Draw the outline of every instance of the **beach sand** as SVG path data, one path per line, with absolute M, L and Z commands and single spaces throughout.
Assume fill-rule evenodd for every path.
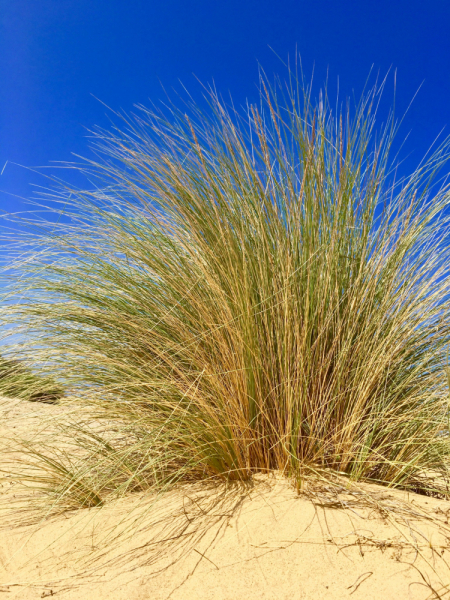
M 344 489 L 338 495 L 331 488 L 298 495 L 290 482 L 278 474 L 256 476 L 253 484 L 190 484 L 169 492 L 158 499 L 136 495 L 101 509 L 87 509 L 64 514 L 42 523 L 27 523 L 26 513 L 18 513 L 14 487 L 7 478 L 1 483 L 0 576 L 0 599 L 34 599 L 54 596 L 62 600 L 88 599 L 111 600 L 258 600 L 312 600 L 349 598 L 399 600 L 405 599 L 450 598 L 450 528 L 448 521 L 450 502 L 371 485 L 362 485 L 350 492 Z M 2 399 L 0 403 L 0 439 L 32 433 L 39 419 L 65 410 L 59 407 Z

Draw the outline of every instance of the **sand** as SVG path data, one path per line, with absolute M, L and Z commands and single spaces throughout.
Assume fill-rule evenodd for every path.
M 448 521 L 450 502 L 364 484 L 352 492 L 342 489 L 340 493 L 310 490 L 298 495 L 290 482 L 278 474 L 257 476 L 251 485 L 190 484 L 157 498 L 136 495 L 104 508 L 78 511 L 55 517 L 44 523 L 27 523 L 14 506 L 14 487 L 7 478 L 1 484 L 0 493 L 4 508 L 0 518 L 0 599 L 31 599 L 55 596 L 59 599 L 156 600 L 329 599 L 403 599 L 450 598 L 450 528 Z M 5 399 L 0 401 L 0 440 L 32 432 L 40 416 L 57 415 L 62 408 Z

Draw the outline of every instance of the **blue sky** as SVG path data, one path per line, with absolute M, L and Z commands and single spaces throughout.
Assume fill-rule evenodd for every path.
M 106 110 L 93 96 L 115 109 L 130 111 L 135 103 L 158 102 L 164 98 L 161 83 L 168 89 L 179 88 L 179 80 L 190 90 L 199 90 L 195 77 L 205 83 L 213 83 L 224 94 L 231 92 L 236 104 L 257 100 L 258 61 L 269 75 L 284 70 L 271 48 L 284 60 L 298 49 L 307 75 L 314 69 L 317 88 L 323 81 L 328 70 L 331 92 L 339 75 L 341 96 L 360 93 L 372 64 L 383 75 L 391 67 L 397 70 L 397 105 L 399 114 L 403 112 L 419 86 L 423 85 L 408 114 L 401 132 L 402 137 L 412 130 L 406 149 L 413 154 L 408 165 L 414 166 L 443 127 L 450 135 L 450 3 L 446 0 L 379 0 L 375 1 L 325 0 L 159 0 L 0 0 L 0 171 L 8 160 L 0 180 L 0 212 L 20 210 L 23 206 L 17 196 L 30 197 L 33 192 L 32 184 L 46 185 L 42 177 L 12 164 L 17 163 L 30 167 L 48 166 L 53 161 L 72 160 L 71 152 L 88 155 L 85 126 L 107 125 Z M 392 97 L 392 79 L 386 93 L 387 101 Z

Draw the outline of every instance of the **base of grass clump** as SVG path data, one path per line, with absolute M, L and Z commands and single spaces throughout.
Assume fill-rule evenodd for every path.
M 164 489 L 130 494 L 97 508 L 66 511 L 64 516 L 51 513 L 52 503 L 47 496 L 38 497 L 15 482 L 4 485 L 10 477 L 4 477 L 0 491 L 1 528 L 0 547 L 6 568 L 0 571 L 0 589 L 25 598 L 52 593 L 63 596 L 121 599 L 134 594 L 163 600 L 208 597 L 256 598 L 272 593 L 291 598 L 293 588 L 315 598 L 346 598 L 356 587 L 363 598 L 405 597 L 420 584 L 421 597 L 447 597 L 450 571 L 447 561 L 450 511 L 448 502 L 371 484 L 353 482 L 340 474 L 302 472 L 303 489 L 299 495 L 294 488 L 293 481 L 278 471 L 268 473 L 256 473 L 246 482 L 204 478 L 200 481 L 181 481 Z M 50 429 L 67 420 L 69 411 L 81 422 L 86 416 L 72 405 L 55 409 L 36 405 L 32 407 L 42 418 L 31 419 L 28 403 L 9 400 L 2 405 L 8 412 L 0 412 L 0 429 L 6 422 L 16 440 L 18 430 L 30 440 L 41 436 L 38 447 L 43 457 L 45 436 L 54 441 L 49 447 L 64 452 L 65 447 Z M 29 447 L 23 458 L 30 460 Z M 26 491 L 30 503 L 26 509 Z M 30 508 L 34 504 L 34 520 Z M 371 577 L 365 586 L 364 577 Z

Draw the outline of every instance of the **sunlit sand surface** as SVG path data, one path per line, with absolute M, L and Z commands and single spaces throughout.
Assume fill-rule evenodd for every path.
M 448 516 L 450 512 L 450 502 L 364 484 L 353 490 L 312 489 L 299 496 L 288 480 L 276 474 L 256 476 L 251 485 L 190 484 L 163 495 L 160 499 L 136 495 L 101 509 L 82 510 L 54 517 L 43 523 L 26 523 L 26 514 L 18 511 L 15 487 L 6 476 L 1 485 L 3 527 L 0 531 L 0 599 L 34 599 L 54 596 L 59 599 L 157 600 L 320 599 L 360 598 L 364 600 L 450 598 L 450 556 Z M 58 415 L 64 408 L 4 399 L 0 402 L 2 441 L 12 434 L 18 436 L 32 433 L 41 416 Z

